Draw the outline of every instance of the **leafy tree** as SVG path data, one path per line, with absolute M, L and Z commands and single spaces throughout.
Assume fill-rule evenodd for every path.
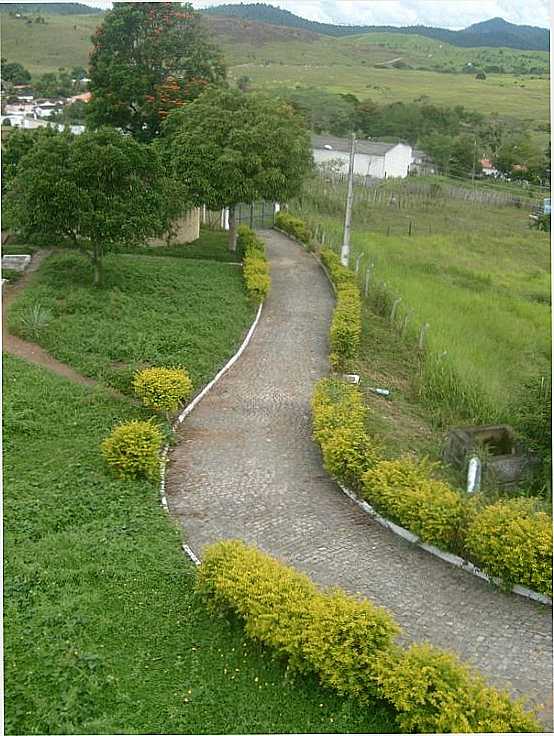
M 67 71 L 63 68 L 59 70 L 59 75 L 53 72 L 49 72 L 42 75 L 34 85 L 34 90 L 36 94 L 46 97 L 53 97 L 58 96 L 67 97 L 71 95 L 73 90 L 73 85 L 70 77 Z
M 19 161 L 15 178 L 11 182 L 5 200 L 8 222 L 26 236 L 33 235 L 69 238 L 90 260 L 94 268 L 94 285 L 102 285 L 102 257 L 111 246 L 118 243 L 143 243 L 146 238 L 163 233 L 168 227 L 167 197 L 175 197 L 177 190 L 168 188 L 164 181 L 165 173 L 155 149 L 137 142 L 113 129 L 102 129 L 76 136 L 65 133 L 41 140 Z
M 197 97 L 209 83 L 216 83 L 224 79 L 225 71 L 219 52 L 207 39 L 202 27 L 199 14 L 194 12 L 191 5 L 168 2 L 116 3 L 113 10 L 109 11 L 93 37 L 94 46 L 90 63 L 90 89 L 93 95 L 88 110 L 91 126 L 112 125 L 131 133 L 137 140 L 150 141 L 158 135 L 162 122 L 170 111 Z
M 250 84 L 251 80 L 249 79 L 251 78 L 246 75 L 244 75 L 239 78 L 237 82 L 237 87 L 241 90 L 239 91 L 244 92 L 248 91 Z
M 11 182 L 15 177 L 19 162 L 37 143 L 45 138 L 51 138 L 57 135 L 56 131 L 50 127 L 46 127 L 35 130 L 27 130 L 16 128 L 11 132 L 6 141 L 2 143 L 1 171 L 2 185 L 2 193 L 6 190 Z
M 87 78 L 87 73 L 86 69 L 82 66 L 74 66 L 71 71 L 71 78 L 77 81 Z
M 24 68 L 22 64 L 15 62 L 8 62 L 5 58 L 1 58 L 1 64 L 2 80 L 5 82 L 9 82 L 15 85 L 24 84 L 28 84 L 31 80 L 31 75 L 29 71 Z
M 433 133 L 421 141 L 422 147 L 438 167 L 441 173 L 448 175 L 453 155 L 454 143 L 451 136 L 438 133 Z
M 543 154 L 541 150 L 533 141 L 528 134 L 524 133 L 505 140 L 498 150 L 494 160 L 496 168 L 506 174 L 512 175 L 514 166 L 521 166 L 519 174 L 522 178 L 534 178 L 538 173 L 544 169 L 544 163 Z
M 310 137 L 301 117 L 286 102 L 256 94 L 247 94 L 215 88 L 207 91 L 183 111 L 174 112 L 168 119 L 166 144 L 175 177 L 180 177 L 197 205 L 205 204 L 214 209 L 229 207 L 229 249 L 236 250 L 236 232 L 235 205 L 240 202 L 252 202 L 259 199 L 282 201 L 296 194 L 300 189 L 303 178 L 312 165 Z

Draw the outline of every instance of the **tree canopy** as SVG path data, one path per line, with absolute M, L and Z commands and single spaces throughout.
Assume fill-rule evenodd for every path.
M 164 169 L 155 148 L 139 143 L 115 130 L 106 128 L 76 136 L 66 133 L 41 138 L 19 161 L 14 179 L 10 182 L 5 202 L 8 223 L 21 231 L 25 236 L 36 235 L 70 239 L 92 262 L 94 269 L 94 284 L 100 285 L 102 277 L 102 257 L 115 243 L 140 244 L 147 238 L 165 232 L 175 214 L 175 201 L 180 194 L 172 182 L 166 183 Z M 185 208 L 185 199 L 181 196 L 179 200 Z
M 89 122 L 92 127 L 111 125 L 125 130 L 141 141 L 150 141 L 158 135 L 162 121 L 172 109 L 180 107 L 200 94 L 208 84 L 224 80 L 225 70 L 219 51 L 209 41 L 201 24 L 201 18 L 190 5 L 171 2 L 118 3 L 106 14 L 103 22 L 92 38 L 94 46 L 90 59 L 89 88 L 92 93 L 92 99 L 88 106 Z
M 299 192 L 304 176 L 312 164 L 310 137 L 302 118 L 285 101 L 256 94 L 246 94 L 236 90 L 221 90 L 213 88 L 209 90 L 182 111 L 170 114 L 165 127 L 165 145 L 173 175 L 182 181 L 196 205 L 204 204 L 213 209 L 228 207 L 230 212 L 230 248 L 235 249 L 236 237 L 234 212 L 236 204 L 264 199 L 274 201 L 284 201 Z

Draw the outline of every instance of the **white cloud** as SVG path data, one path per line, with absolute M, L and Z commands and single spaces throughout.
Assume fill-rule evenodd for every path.
M 423 24 L 456 29 L 464 28 L 474 23 L 496 17 L 501 17 L 512 23 L 549 27 L 550 23 L 550 13 L 549 0 L 266 0 L 268 4 L 280 7 L 310 20 L 331 23 L 353 25 L 390 25 L 399 26 Z M 191 0 L 196 9 L 225 3 L 254 2 L 261 0 Z M 107 0 L 88 0 L 89 5 L 105 8 L 113 4 Z
M 363 25 L 409 25 L 424 24 L 459 29 L 480 21 L 499 16 L 513 23 L 550 27 L 549 0 L 269 0 L 269 4 L 281 7 L 307 19 L 333 23 Z M 222 4 L 222 2 L 238 3 L 245 0 L 193 0 L 193 5 L 198 8 Z

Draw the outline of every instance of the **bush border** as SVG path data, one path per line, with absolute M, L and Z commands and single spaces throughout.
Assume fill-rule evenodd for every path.
M 442 550 L 433 545 L 422 542 L 416 534 L 380 515 L 367 501 L 360 499 L 356 493 L 345 485 L 337 478 L 333 477 L 338 486 L 344 494 L 360 507 L 362 511 L 370 516 L 383 527 L 412 544 L 447 563 L 463 570 L 498 587 L 503 583 L 499 578 L 489 576 L 478 567 L 469 561 L 457 555 Z M 517 584 L 511 588 L 509 592 L 546 605 L 553 606 L 553 600 L 547 596 Z M 329 282 L 336 297 L 337 289 L 327 269 L 318 256 L 312 252 L 311 254 L 320 266 Z M 274 226 L 274 229 L 300 246 L 306 251 L 304 243 L 280 228 Z

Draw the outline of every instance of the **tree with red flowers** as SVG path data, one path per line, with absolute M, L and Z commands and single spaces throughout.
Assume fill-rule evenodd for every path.
M 131 2 L 115 4 L 114 9 L 108 12 L 92 39 L 94 46 L 90 59 L 89 86 L 93 96 L 87 110 L 90 127 L 110 125 L 131 133 L 137 140 L 149 142 L 159 134 L 161 124 L 170 111 L 177 109 L 194 99 L 211 83 L 222 81 L 225 76 L 225 69 L 218 49 L 210 43 L 202 26 L 200 15 L 194 11 L 191 5 L 174 2 Z

